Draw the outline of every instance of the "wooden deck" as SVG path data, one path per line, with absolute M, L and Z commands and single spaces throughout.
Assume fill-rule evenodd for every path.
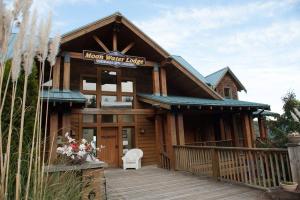
M 150 166 L 148 167 L 144 167 L 139 170 L 134 170 L 110 169 L 106 170 L 105 173 L 107 188 L 108 200 L 144 200 L 148 199 L 155 200 L 180 200 L 184 199 L 195 200 L 201 199 L 202 200 L 216 200 L 214 199 L 222 200 L 269 200 L 265 192 L 248 187 L 230 184 L 223 182 L 218 182 L 207 178 L 194 176 L 192 174 L 175 171 L 170 171 L 158 168 L 154 166 Z

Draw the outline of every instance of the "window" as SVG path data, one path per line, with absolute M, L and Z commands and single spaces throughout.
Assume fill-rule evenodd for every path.
M 133 81 L 131 81 L 123 80 L 121 83 L 121 92 L 133 93 Z
M 87 108 L 96 108 L 96 95 L 89 95 L 85 94 L 84 96 L 85 96 L 87 100 L 86 105 Z
M 224 90 L 224 97 L 229 99 L 232 98 L 231 92 L 231 88 L 225 87 Z
M 101 100 L 103 102 L 116 102 L 117 100 L 117 96 L 102 95 Z
M 134 148 L 135 144 L 134 143 L 134 129 L 132 128 L 122 128 L 122 132 L 123 146 L 123 154 L 126 154 L 127 151 L 133 148 Z
M 131 107 L 132 107 L 133 103 L 133 98 L 134 100 L 133 96 L 122 96 L 122 102 L 126 102 L 129 104 L 126 106 Z
M 94 128 L 83 128 L 82 135 L 83 133 L 83 138 L 87 140 L 89 142 L 94 141 L 95 145 L 96 143 L 96 133 L 97 131 L 96 130 L 98 129 Z
M 89 114 L 84 114 L 83 117 L 83 123 L 96 123 L 97 119 L 97 115 Z
M 134 121 L 134 115 L 120 115 L 121 121 L 121 122 L 126 123 L 133 123 Z
M 96 85 L 97 79 L 93 77 L 83 77 L 82 80 L 82 90 L 91 91 L 96 91 Z
M 102 115 L 101 120 L 102 123 L 116 123 L 117 121 L 117 115 L 113 115 L 107 114 L 106 115 Z
M 109 71 L 105 70 L 101 72 L 101 91 L 108 92 L 117 92 L 117 73 L 113 71 Z

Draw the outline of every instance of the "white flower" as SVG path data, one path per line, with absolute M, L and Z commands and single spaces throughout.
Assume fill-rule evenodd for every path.
M 84 138 L 80 141 L 84 144 L 88 143 L 86 139 L 85 140 Z

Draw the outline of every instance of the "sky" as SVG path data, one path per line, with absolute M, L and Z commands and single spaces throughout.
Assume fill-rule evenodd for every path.
M 53 17 L 53 33 L 64 33 L 119 11 L 161 46 L 171 54 L 180 55 L 196 68 L 199 72 L 205 76 L 224 67 L 229 66 L 246 88 L 248 93 L 242 92 L 238 95 L 241 100 L 251 101 L 269 104 L 274 112 L 282 112 L 282 103 L 281 98 L 289 91 L 294 91 L 299 99 L 300 95 L 300 0 L 263 0 L 259 1 L 233 0 L 143 0 L 130 1 L 126 0 L 35 0 L 34 4 L 42 16 L 51 10 Z

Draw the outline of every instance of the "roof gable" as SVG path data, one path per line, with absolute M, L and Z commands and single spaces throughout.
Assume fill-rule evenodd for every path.
M 172 56 L 149 37 L 120 13 L 116 11 L 116 13 L 81 27 L 62 35 L 62 44 L 67 43 L 77 38 L 89 33 L 107 25 L 114 23 L 120 23 L 130 30 L 149 45 L 157 52 L 166 60 L 169 58 L 173 58 L 177 63 L 172 62 L 173 65 L 178 68 L 182 68 L 180 70 L 183 74 L 187 75 L 192 81 L 196 82 L 199 87 L 201 88 L 213 98 L 216 99 L 221 99 L 223 98 L 219 95 L 207 85 L 207 82 L 203 76 L 187 62 L 183 58 L 179 56 Z
M 161 47 L 154 41 L 144 33 L 119 12 L 117 12 L 113 14 L 96 21 L 88 24 L 86 25 L 73 30 L 62 35 L 61 43 L 63 44 L 88 33 L 107 25 L 114 23 L 114 22 L 121 23 L 134 33 L 137 35 L 153 48 L 166 58 L 170 55 L 170 54 Z
M 217 87 L 220 82 L 227 73 L 232 76 L 232 77 L 236 82 L 240 92 L 240 90 L 245 90 L 243 91 L 247 92 L 246 88 L 243 85 L 235 75 L 229 67 L 225 67 L 225 68 L 219 70 L 205 77 L 205 78 L 209 84 L 215 87 Z

